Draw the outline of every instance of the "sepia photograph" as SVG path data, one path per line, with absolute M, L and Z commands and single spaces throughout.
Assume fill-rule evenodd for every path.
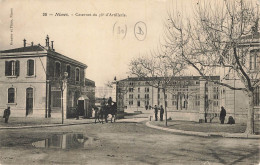
M 0 165 L 19 164 L 66 164 L 113 165 L 260 165 L 260 159 L 260 0 L 91 0 L 0 0 L 0 150 Z

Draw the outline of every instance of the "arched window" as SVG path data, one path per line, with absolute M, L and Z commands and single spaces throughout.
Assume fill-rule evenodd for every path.
M 61 75 L 61 66 L 60 62 L 55 62 L 55 77 L 60 77 Z
M 70 74 L 71 70 L 71 66 L 69 65 L 66 66 L 66 71 L 68 74 L 68 78 L 70 78 L 71 72 Z
M 75 78 L 77 78 L 74 80 L 79 81 L 80 81 L 80 72 L 79 68 L 76 68 L 76 72 L 75 70 L 76 74 L 75 72 L 76 76 Z
M 27 75 L 30 76 L 34 75 L 34 60 L 28 60 L 27 63 Z
M 15 101 L 15 89 L 13 88 L 9 88 L 8 91 L 8 103 L 14 103 Z

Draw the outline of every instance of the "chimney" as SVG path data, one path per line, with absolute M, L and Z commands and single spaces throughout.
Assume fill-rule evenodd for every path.
M 46 41 L 46 47 L 49 47 L 49 36 L 47 34 Z
M 31 46 L 33 46 L 33 42 L 31 42 Z
M 53 43 L 55 41 L 51 41 L 51 49 L 54 50 Z
M 26 39 L 22 40 L 24 41 L 24 47 L 26 47 Z

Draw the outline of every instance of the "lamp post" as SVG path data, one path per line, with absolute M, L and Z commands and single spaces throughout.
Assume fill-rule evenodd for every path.
M 64 122 L 64 115 L 63 102 L 64 98 L 63 100 L 63 93 L 66 88 L 67 84 L 67 80 L 68 74 L 67 72 L 64 72 L 64 75 L 62 79 L 61 78 L 59 84 L 60 82 L 61 95 L 61 104 L 62 118 L 62 125 Z

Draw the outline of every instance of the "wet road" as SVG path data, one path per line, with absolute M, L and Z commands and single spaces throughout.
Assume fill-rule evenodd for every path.
M 178 135 L 146 127 L 143 123 L 110 123 L 106 124 L 90 124 L 74 126 L 13 130 L 0 130 L 0 164 L 96 164 L 154 164 L 152 165 L 161 164 L 258 164 L 260 159 L 259 154 L 259 140 L 219 138 L 208 138 L 192 136 Z

